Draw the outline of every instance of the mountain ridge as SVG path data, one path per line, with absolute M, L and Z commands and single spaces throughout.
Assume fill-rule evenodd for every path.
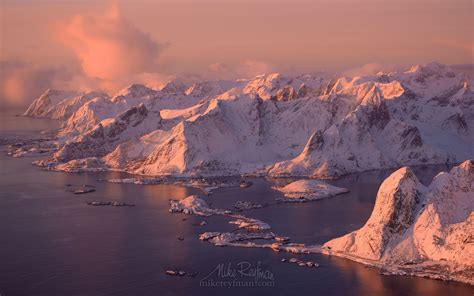
M 65 121 L 54 142 L 59 151 L 37 163 L 51 169 L 66 170 L 110 169 L 153 176 L 176 176 L 180 177 L 237 175 L 243 174 L 266 175 L 277 177 L 300 176 L 319 178 L 330 178 L 361 171 L 424 164 L 456 163 L 474 157 L 474 97 L 472 89 L 473 82 L 469 77 L 437 62 L 425 65 L 415 66 L 404 72 L 381 73 L 366 76 L 333 78 L 298 75 L 293 76 L 276 73 L 231 81 L 194 81 L 188 84 L 180 80 L 173 81 L 158 90 L 135 84 L 128 87 L 111 97 L 103 96 L 92 97 L 80 106 L 74 105 L 75 110 Z M 127 133 L 101 138 L 100 143 L 92 144 L 91 135 L 106 127 L 110 128 L 113 122 Z M 128 112 L 136 112 L 137 108 L 147 111 L 143 123 L 124 122 L 119 118 Z M 96 158 L 85 163 L 94 163 L 96 167 L 77 167 L 82 158 Z M 80 146 L 82 152 L 64 157 L 64 152 Z M 34 111 L 41 97 L 29 109 L 28 116 L 37 116 Z

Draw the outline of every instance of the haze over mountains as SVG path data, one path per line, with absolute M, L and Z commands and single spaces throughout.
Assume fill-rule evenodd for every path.
M 438 63 L 410 67 L 407 71 L 352 77 L 327 78 L 308 75 L 291 76 L 279 74 L 262 75 L 249 79 L 187 82 L 175 79 L 159 90 L 140 85 L 132 85 L 111 97 L 99 92 L 83 93 L 48 90 L 25 111 L 25 116 L 57 118 L 65 121 L 54 142 L 57 152 L 39 164 L 51 169 L 67 171 L 96 170 L 117 170 L 152 176 L 215 176 L 249 174 L 279 176 L 300 176 L 327 178 L 366 170 L 425 164 L 457 163 L 474 156 L 474 107 L 473 80 L 462 73 Z

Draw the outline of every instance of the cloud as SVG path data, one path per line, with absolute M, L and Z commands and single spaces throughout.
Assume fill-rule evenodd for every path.
M 0 94 L 1 100 L 0 102 L 1 108 L 9 108 L 22 107 L 31 102 L 31 101 L 53 85 L 63 84 L 72 77 L 71 73 L 64 69 L 52 68 L 44 68 L 32 63 L 14 60 L 15 61 L 0 61 Z
M 208 68 L 208 70 L 212 73 L 216 75 L 226 75 L 232 72 L 231 71 L 230 67 L 227 64 L 218 62 L 219 63 L 214 63 L 209 65 Z
M 358 76 L 372 75 L 376 74 L 380 72 L 392 72 L 397 70 L 400 66 L 380 64 L 381 63 L 368 63 L 358 67 L 345 70 L 342 74 L 345 76 L 353 77 Z
M 247 60 L 241 61 L 238 67 L 237 68 L 237 72 L 242 75 L 246 77 L 256 76 L 257 75 L 270 73 L 275 71 L 275 70 L 274 66 L 267 62 L 258 60 L 248 59 Z
M 267 62 L 259 60 L 249 59 L 240 61 L 237 65 L 231 66 L 224 63 L 215 63 L 208 66 L 208 76 L 223 79 L 250 78 L 258 75 L 271 73 L 276 71 L 276 68 L 271 64 Z
M 0 108 L 11 109 L 24 108 L 48 89 L 50 88 L 68 90 L 86 91 L 97 90 L 106 91 L 113 95 L 114 92 L 132 83 L 141 83 L 153 88 L 160 88 L 167 82 L 174 78 L 174 76 L 160 73 L 151 73 L 147 72 L 130 75 L 114 80 L 106 80 L 90 77 L 75 69 L 57 68 L 41 66 L 37 64 L 16 59 L 9 61 L 0 61 Z
M 0 107 L 5 108 L 25 107 L 41 94 L 48 88 L 77 90 L 81 91 L 100 90 L 113 93 L 131 83 L 142 83 L 156 88 L 171 78 L 167 75 L 158 73 L 158 58 L 164 46 L 155 42 L 150 36 L 142 32 L 121 16 L 118 6 L 110 6 L 103 14 L 78 14 L 69 19 L 57 22 L 53 25 L 55 36 L 62 44 L 71 49 L 80 64 L 72 62 L 61 68 L 43 66 L 17 58 L 12 58 L 7 61 L 0 61 Z
M 157 72 L 158 57 L 165 46 L 156 42 L 147 34 L 141 31 L 123 17 L 117 5 L 113 5 L 101 14 L 78 14 L 67 20 L 62 21 L 56 24 L 55 29 L 58 38 L 61 43 L 72 50 L 81 63 L 84 73 L 88 76 L 105 80 L 115 80 L 136 74 L 148 72 Z

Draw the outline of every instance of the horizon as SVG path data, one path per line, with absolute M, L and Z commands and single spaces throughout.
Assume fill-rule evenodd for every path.
M 357 4 L 347 0 L 333 1 L 282 0 L 274 2 L 262 0 L 252 1 L 234 0 L 224 3 L 211 0 L 197 2 L 189 1 L 81 1 L 69 2 L 45 0 L 34 2 L 29 0 L 15 1 L 2 1 L 0 68 L 0 92 L 2 108 L 23 108 L 47 89 L 102 90 L 112 94 L 132 83 L 145 84 L 155 88 L 176 77 L 200 77 L 204 79 L 227 79 L 246 78 L 265 73 L 342 73 L 359 69 L 373 71 L 399 68 L 436 61 L 448 65 L 474 64 L 472 1 L 459 0 L 446 3 L 428 1 L 386 3 L 376 0 L 364 0 Z
M 309 74 L 315 77 L 333 77 L 330 79 L 345 77 L 349 77 L 353 78 L 374 75 L 381 73 L 388 74 L 405 72 L 409 71 L 411 67 L 418 66 L 422 66 L 432 64 L 439 64 L 447 66 L 457 72 L 467 75 L 469 78 L 474 79 L 474 64 L 457 64 L 447 65 L 433 61 L 426 64 L 419 64 L 408 66 L 401 66 L 397 67 L 371 63 L 363 65 L 359 67 L 336 71 L 319 72 L 315 74 L 302 72 L 296 73 L 289 73 L 272 71 L 245 77 L 230 78 L 220 77 L 201 77 L 197 74 L 181 74 L 171 77 L 167 80 L 156 83 L 152 81 L 141 83 L 131 82 L 113 91 L 108 91 L 105 89 L 89 89 L 83 90 L 71 88 L 60 88 L 48 87 L 42 90 L 40 88 L 38 95 L 32 97 L 23 104 L 17 105 L 7 105 L 0 96 L 0 106 L 3 114 L 12 114 L 16 116 L 22 114 L 34 100 L 45 94 L 50 90 L 69 91 L 76 91 L 83 93 L 98 91 L 105 93 L 111 98 L 115 96 L 120 92 L 128 88 L 133 85 L 142 85 L 154 90 L 161 90 L 168 83 L 174 81 L 184 81 L 186 85 L 190 87 L 194 83 L 201 81 L 221 81 L 250 80 L 259 76 L 265 75 L 278 74 L 293 76 L 304 75 Z

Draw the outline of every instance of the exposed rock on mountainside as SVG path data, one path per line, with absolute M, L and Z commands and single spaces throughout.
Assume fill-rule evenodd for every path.
M 380 265 L 389 269 L 392 273 L 412 274 L 445 279 L 452 279 L 474 284 L 474 161 L 468 160 L 450 171 L 438 174 L 428 187 L 423 186 L 409 168 L 405 167 L 398 170 L 385 180 L 380 187 L 372 214 L 363 227 L 342 237 L 331 240 L 324 245 L 329 254 L 345 257 L 368 264 Z
M 234 81 L 199 81 L 191 84 L 178 80 L 169 83 L 159 91 L 140 85 L 131 85 L 111 98 L 100 95 L 84 95 L 78 100 L 74 95 L 48 92 L 32 104 L 26 114 L 34 116 L 68 117 L 55 142 L 43 144 L 57 147 L 58 152 L 39 163 L 52 169 L 78 172 L 81 163 L 96 164 L 95 169 L 107 170 L 111 169 L 152 176 L 215 176 L 248 174 L 277 176 L 306 176 L 320 178 L 333 177 L 366 170 L 424 164 L 454 163 L 474 157 L 474 97 L 470 78 L 443 65 L 434 63 L 415 67 L 403 73 L 383 73 L 361 77 L 329 79 L 308 75 L 290 76 L 279 74 L 260 75 L 251 79 L 241 79 Z

